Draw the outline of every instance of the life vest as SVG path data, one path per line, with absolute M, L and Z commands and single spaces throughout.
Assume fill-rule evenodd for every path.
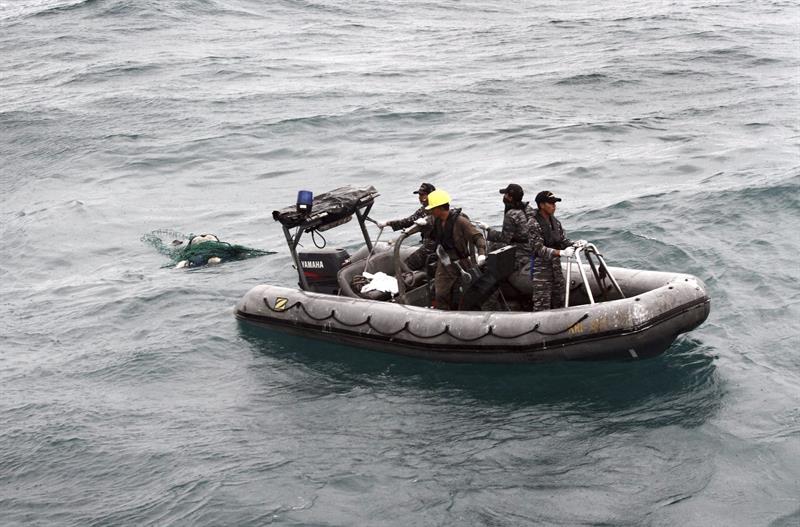
M 563 231 L 559 230 L 560 236 L 557 238 L 553 230 L 551 223 L 536 211 L 535 217 L 541 228 L 544 244 L 547 247 L 556 249 L 560 249 L 563 242 Z
M 467 254 L 462 254 L 457 248 L 453 234 L 456 221 L 461 214 L 461 209 L 452 209 L 446 221 L 443 226 L 441 219 L 435 219 L 433 231 L 432 235 L 434 240 L 446 250 L 450 254 L 455 253 L 459 259 L 467 258 Z

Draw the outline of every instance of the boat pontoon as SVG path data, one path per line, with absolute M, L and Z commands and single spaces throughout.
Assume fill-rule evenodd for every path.
M 422 228 L 414 225 L 390 243 L 373 243 L 368 232 L 369 213 L 379 193 L 371 186 L 360 188 L 347 186 L 316 196 L 304 195 L 297 205 L 272 212 L 274 219 L 281 224 L 299 277 L 298 288 L 264 284 L 252 288 L 238 303 L 234 312 L 241 321 L 292 334 L 426 359 L 459 362 L 525 362 L 563 360 L 635 359 L 656 356 L 665 351 L 679 334 L 695 329 L 708 317 L 711 302 L 702 280 L 688 274 L 609 267 L 594 244 L 576 250 L 575 256 L 562 263 L 568 286 L 564 308 L 534 312 L 522 310 L 532 290 L 514 290 L 506 279 L 513 272 L 514 258 L 512 246 L 489 252 L 484 268 L 465 271 L 460 285 L 461 309 L 454 311 L 432 309 L 434 263 L 424 271 L 410 271 L 403 261 L 414 249 L 402 243 Z M 351 254 L 340 248 L 297 249 L 304 234 L 317 234 L 348 222 L 355 216 L 364 239 L 364 247 Z M 397 294 L 373 290 L 362 294 L 363 277 L 381 273 L 397 278 Z

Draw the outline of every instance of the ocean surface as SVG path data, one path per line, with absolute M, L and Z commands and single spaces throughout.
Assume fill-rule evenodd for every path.
M 113 525 L 507 525 L 798 526 L 800 517 L 800 4 L 789 1 L 558 1 L 168 0 L 0 0 L 0 525 L 108 526 Z M 510 366 L 445 364 L 415 360 L 253 330 L 236 322 L 232 307 L 249 288 L 260 283 L 297 283 L 273 210 L 292 204 L 300 188 L 320 193 L 342 185 L 373 185 L 382 193 L 371 216 L 383 220 L 409 215 L 417 206 L 412 192 L 425 180 L 447 190 L 473 219 L 501 223 L 500 187 L 519 182 L 530 197 L 543 188 L 563 197 L 558 214 L 571 237 L 595 241 L 612 265 L 693 273 L 710 286 L 711 317 L 657 358 L 644 361 Z M 276 253 L 210 268 L 180 271 L 141 237 L 161 229 L 204 234 Z M 326 234 L 331 245 L 353 247 L 360 233 L 352 225 Z

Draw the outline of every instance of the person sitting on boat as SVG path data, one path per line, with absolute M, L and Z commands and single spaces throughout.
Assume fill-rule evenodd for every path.
M 503 225 L 501 230 L 494 229 L 481 222 L 474 222 L 486 231 L 486 238 L 489 243 L 490 250 L 496 250 L 509 245 L 515 246 L 515 273 L 508 278 L 509 282 L 519 290 L 528 290 L 530 279 L 529 267 L 530 259 L 529 227 L 528 222 L 534 215 L 536 211 L 530 206 L 529 202 L 523 202 L 524 190 L 520 185 L 512 183 L 498 191 L 503 195 L 504 213 Z
M 560 257 L 564 256 L 570 258 L 574 253 L 574 245 L 586 245 L 585 239 L 574 243 L 568 238 L 559 220 L 555 217 L 556 203 L 563 201 L 550 191 L 540 191 L 535 198 L 538 208 L 528 223 L 529 227 L 530 245 L 533 258 L 532 265 L 533 291 L 532 295 L 533 311 L 538 311 L 563 307 L 566 290 L 566 285 L 562 270 Z
M 396 220 L 382 221 L 377 222 L 378 227 L 382 228 L 389 227 L 396 231 L 410 227 L 414 225 L 415 221 L 428 216 L 429 212 L 426 208 L 428 204 L 428 197 L 430 193 L 436 190 L 435 186 L 430 183 L 422 183 L 419 188 L 412 193 L 418 195 L 418 199 L 421 206 L 410 216 Z M 422 246 L 406 258 L 406 263 L 411 270 L 419 270 L 423 268 L 429 256 L 435 252 L 436 245 L 431 239 L 429 232 L 424 230 L 421 232 L 422 240 Z
M 436 190 L 429 194 L 426 210 L 430 211 L 431 216 L 427 221 L 433 225 L 431 236 L 437 247 L 441 246 L 447 254 L 451 262 L 448 266 L 440 259 L 437 264 L 434 282 L 436 308 L 445 310 L 454 309 L 453 295 L 461 278 L 461 269 L 469 269 L 474 265 L 470 259 L 472 245 L 477 249 L 478 254 L 476 263 L 480 265 L 486 260 L 486 242 L 479 230 L 462 214 L 460 209 L 450 207 L 450 196 L 446 191 Z

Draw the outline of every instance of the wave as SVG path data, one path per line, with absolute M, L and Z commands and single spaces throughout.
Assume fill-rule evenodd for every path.
M 319 2 L 315 2 L 308 0 L 282 0 L 282 3 L 287 6 L 299 9 L 305 12 L 316 12 L 339 15 L 354 15 L 355 13 L 351 10 L 346 9 L 339 5 L 334 5 L 330 3 Z
M 765 277 L 781 290 L 783 281 L 794 280 L 789 263 L 794 259 L 793 252 L 788 246 L 779 226 L 792 224 L 800 210 L 800 175 L 792 174 L 787 177 L 759 184 L 742 185 L 738 188 L 728 188 L 730 181 L 721 180 L 716 185 L 713 177 L 702 185 L 708 189 L 700 191 L 694 187 L 647 194 L 623 200 L 608 206 L 568 216 L 567 226 L 574 226 L 570 233 L 573 238 L 585 238 L 595 241 L 601 249 L 608 249 L 612 257 L 609 264 L 643 268 L 657 268 L 692 273 L 705 280 L 722 280 L 726 272 L 739 276 L 753 275 L 754 254 L 769 254 L 775 268 Z
M 705 62 L 719 64 L 729 64 L 733 61 L 741 61 L 751 63 L 759 58 L 748 52 L 746 47 L 739 46 L 714 49 L 694 55 L 686 57 L 687 62 Z
M 589 74 L 583 74 L 571 76 L 560 80 L 555 83 L 557 85 L 581 85 L 592 84 L 609 83 L 616 80 L 606 75 L 598 73 L 593 73 Z
M 777 209 L 782 211 L 800 211 L 800 174 L 791 174 L 769 184 L 757 185 L 744 185 L 737 188 L 727 188 L 699 191 L 691 189 L 645 194 L 634 199 L 627 199 L 603 208 L 590 211 L 576 215 L 576 217 L 591 220 L 595 216 L 605 216 L 610 213 L 614 215 L 624 212 L 623 216 L 628 216 L 632 209 L 657 207 L 667 204 L 678 213 L 683 209 L 695 208 L 697 203 L 703 203 L 703 209 L 713 209 L 727 205 L 726 218 L 738 220 L 747 212 L 747 207 L 729 206 L 733 204 L 757 203 L 764 204 L 769 203 L 778 204 Z M 707 186 L 719 173 L 705 179 L 703 183 Z M 772 210 L 776 209 L 773 205 Z
M 661 69 L 653 71 L 658 75 L 668 77 L 702 78 L 714 77 L 712 73 L 705 71 L 690 69 L 683 67 L 678 67 L 671 69 Z
M 235 8 L 214 0 L 193 0 L 167 4 L 151 0 L 146 1 L 124 0 L 105 1 L 95 0 L 23 0 L 22 2 L 8 1 L 0 1 L 0 20 L 9 20 L 60 15 L 90 7 L 96 8 L 89 16 L 97 18 L 108 18 L 134 15 L 141 18 L 158 20 L 162 22 L 180 20 L 185 22 L 186 16 L 208 13 L 216 15 L 226 15 L 256 17 L 264 16 L 254 11 L 242 8 Z M 133 30 L 129 26 L 128 31 Z
M 0 20 L 23 18 L 34 16 L 39 16 L 62 13 L 82 8 L 96 3 L 99 0 L 25 0 L 21 1 L 0 2 Z
M 96 65 L 87 70 L 78 72 L 65 80 L 59 85 L 64 86 L 77 83 L 95 83 L 104 82 L 111 78 L 121 76 L 132 77 L 138 75 L 161 71 L 164 68 L 158 64 L 137 63 L 128 61 L 124 63 L 115 63 L 103 65 Z
M 103 18 L 132 14 L 145 19 L 156 19 L 162 22 L 167 21 L 176 21 L 185 22 L 187 17 L 202 15 L 224 16 L 244 16 L 250 18 L 263 16 L 254 11 L 238 7 L 234 8 L 228 4 L 215 0 L 184 0 L 173 3 L 166 3 L 153 0 L 144 1 L 130 0 L 116 0 L 112 3 L 104 4 L 104 8 L 98 11 L 94 16 Z
M 439 111 L 393 111 L 385 109 L 372 109 L 360 108 L 350 112 L 327 115 L 323 114 L 283 119 L 268 124 L 269 127 L 281 128 L 294 127 L 310 127 L 315 128 L 338 127 L 345 123 L 376 121 L 374 122 L 425 122 L 439 120 L 449 114 Z
M 536 126 L 536 128 L 548 135 L 558 132 L 571 134 L 598 133 L 626 133 L 631 130 L 642 129 L 661 131 L 668 130 L 666 122 L 670 120 L 667 116 L 653 115 L 651 116 L 636 117 L 626 120 L 613 120 L 592 122 L 572 123 L 556 126 Z

